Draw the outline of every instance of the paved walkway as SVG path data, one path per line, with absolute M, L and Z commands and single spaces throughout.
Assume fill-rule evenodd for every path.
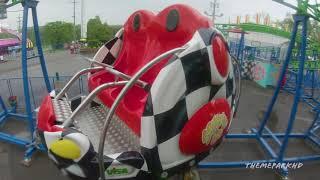
M 83 68 L 88 67 L 88 63 L 87 62 L 83 60 L 83 58 L 77 55 L 71 54 L 67 51 L 57 51 L 54 53 L 49 53 L 45 55 L 46 62 L 49 75 L 54 77 L 56 72 L 59 72 L 61 76 L 68 76 L 72 75 L 76 72 Z M 9 61 L 0 64 L 0 79 L 6 78 L 10 78 L 14 77 L 20 78 L 22 73 L 21 72 L 21 59 L 14 61 Z M 28 68 L 29 76 L 32 77 L 42 77 L 42 74 L 40 66 L 39 59 L 35 58 L 36 59 L 32 59 L 28 60 L 29 70 Z

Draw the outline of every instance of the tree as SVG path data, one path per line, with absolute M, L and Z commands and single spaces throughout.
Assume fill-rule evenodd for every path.
M 319 45 L 320 39 L 320 26 L 319 22 L 310 18 L 307 25 L 308 27 L 308 37 L 311 43 L 310 44 L 314 47 L 310 47 L 310 48 L 317 49 L 320 47 L 320 43 Z M 276 27 L 286 31 L 291 32 L 293 28 L 293 24 L 294 22 L 291 14 L 289 13 L 287 13 L 285 18 L 283 20 L 279 20 L 275 22 Z M 301 27 L 300 25 L 297 34 L 300 35 L 302 30 Z M 298 40 L 299 41 L 300 41 L 299 37 Z
M 44 28 L 42 36 L 43 40 L 46 44 L 51 45 L 53 49 L 58 49 L 63 48 L 64 44 L 73 41 L 73 25 L 74 24 L 65 22 L 59 21 L 55 21 L 57 22 L 53 22 L 47 23 L 44 27 Z
M 286 16 L 284 20 L 280 21 L 278 21 L 275 23 L 277 27 L 285 31 L 291 32 L 290 31 L 292 30 L 293 26 L 293 19 L 291 14 L 290 13 L 286 13 Z
M 14 38 L 15 38 L 17 37 L 11 34 L 5 33 L 0 33 L 0 39 Z
M 91 47 L 98 47 L 113 37 L 113 32 L 112 28 L 105 23 L 103 24 L 99 16 L 97 16 L 94 18 L 89 20 L 87 26 L 87 35 L 88 45 Z

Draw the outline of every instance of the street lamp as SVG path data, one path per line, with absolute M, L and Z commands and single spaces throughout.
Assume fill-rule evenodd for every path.
M 7 9 L 6 4 L 7 4 L 9 0 L 0 0 L 0 19 L 6 19 L 7 17 Z
M 214 0 L 214 2 L 210 2 L 210 7 L 212 11 L 212 13 L 210 13 L 206 11 L 205 12 L 204 11 L 205 15 L 212 17 L 213 26 L 215 23 L 216 16 L 217 17 L 222 17 L 223 15 L 223 13 L 217 14 L 216 13 L 216 9 L 220 8 L 219 7 L 219 2 L 218 4 L 217 0 Z

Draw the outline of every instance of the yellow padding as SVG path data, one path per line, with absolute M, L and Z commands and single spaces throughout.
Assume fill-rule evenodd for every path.
M 77 144 L 72 141 L 67 139 L 62 139 L 64 140 L 58 140 L 52 143 L 49 149 L 55 154 L 58 156 L 62 157 L 66 159 L 76 159 L 80 157 L 81 156 L 81 152 L 80 148 Z

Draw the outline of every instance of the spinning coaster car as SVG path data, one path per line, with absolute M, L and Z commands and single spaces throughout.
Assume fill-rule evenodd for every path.
M 186 5 L 172 5 L 156 15 L 148 11 L 138 11 L 133 14 L 113 39 L 100 48 L 92 61 L 92 66 L 77 73 L 59 93 L 52 91 L 43 101 L 38 114 L 38 128 L 41 139 L 48 149 L 48 155 L 60 169 L 74 179 L 164 179 L 180 173 L 186 178 L 196 179 L 200 178 L 191 170 L 215 148 L 219 145 L 230 126 L 237 104 L 238 94 L 237 77 L 234 73 L 234 66 L 228 51 L 227 45 L 221 33 L 212 27 L 210 20 Z M 88 74 L 88 85 L 90 92 L 89 96 L 69 99 L 66 93 L 73 83 L 83 74 Z

